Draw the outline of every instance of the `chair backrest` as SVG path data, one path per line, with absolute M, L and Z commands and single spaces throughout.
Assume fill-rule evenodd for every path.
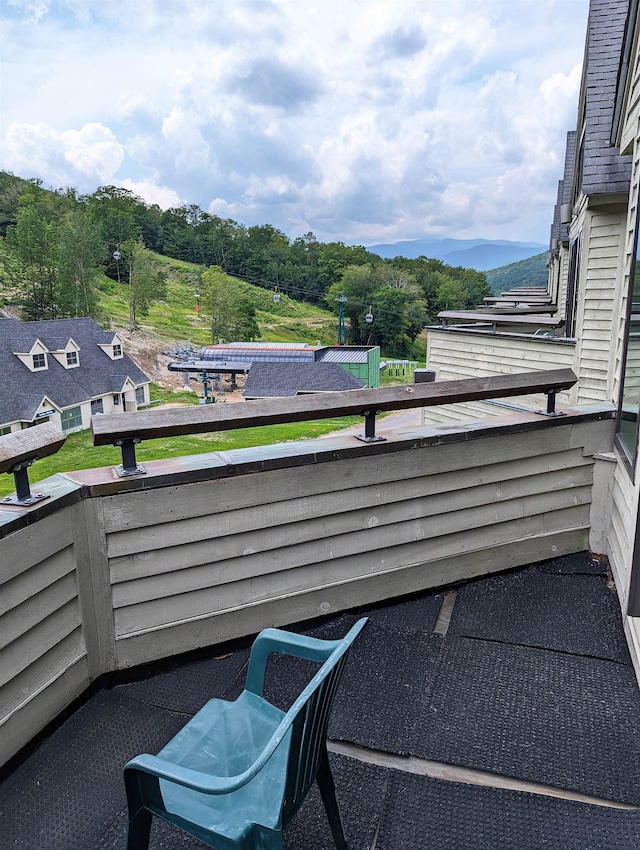
M 325 747 L 327 729 L 332 705 L 346 661 L 348 651 L 367 621 L 364 617 L 356 623 L 344 637 L 287 712 L 292 728 L 284 803 L 282 813 L 283 826 L 287 825 L 302 803 L 310 787 L 316 779 Z

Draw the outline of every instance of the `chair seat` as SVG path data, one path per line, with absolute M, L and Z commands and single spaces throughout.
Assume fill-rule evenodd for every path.
M 211 699 L 158 754 L 162 759 L 205 773 L 223 777 L 240 774 L 253 763 L 267 744 L 284 715 L 282 711 L 255 694 L 245 691 L 234 703 L 218 699 Z M 185 828 L 185 820 L 209 834 L 215 834 L 238 846 L 249 839 L 254 823 L 273 829 L 279 829 L 291 733 L 290 728 L 272 757 L 258 774 L 246 785 L 236 791 L 222 795 L 206 794 L 160 779 L 160 787 L 165 810 L 154 813 Z

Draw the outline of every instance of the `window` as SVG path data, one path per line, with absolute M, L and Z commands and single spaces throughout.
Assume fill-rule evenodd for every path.
M 5 427 L 1 427 L 0 430 L 0 436 L 8 434 L 12 432 L 11 426 L 7 426 Z
M 120 405 L 121 403 L 121 398 L 120 394 L 114 394 L 113 397 L 113 404 L 116 405 Z
M 137 405 L 142 405 L 146 403 L 144 387 L 140 387 L 135 389 L 135 400 Z
M 114 344 L 113 347 L 113 357 L 115 358 L 119 358 L 123 356 L 122 350 L 122 346 L 119 344 Z
M 565 332 L 568 337 L 575 337 L 576 318 L 578 298 L 578 291 L 580 271 L 580 259 L 581 251 L 582 231 L 580 231 L 577 237 L 570 242 L 569 255 L 568 285 L 567 294 L 566 311 Z
M 99 398 L 91 401 L 91 413 L 92 415 L 104 412 L 103 399 Z
M 44 353 L 40 353 L 32 355 L 33 365 L 33 370 L 45 369 L 47 368 L 46 357 Z
M 67 352 L 66 357 L 67 366 L 69 367 L 78 366 L 78 355 L 76 351 Z
M 76 428 L 80 428 L 82 424 L 81 408 L 78 406 L 61 412 L 61 423 L 63 432 Z

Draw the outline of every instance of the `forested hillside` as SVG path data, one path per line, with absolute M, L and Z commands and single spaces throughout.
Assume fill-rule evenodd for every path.
M 486 272 L 486 277 L 493 290 L 497 294 L 515 287 L 530 286 L 546 287 L 548 281 L 547 260 L 547 252 L 495 269 Z
M 91 195 L 81 196 L 73 189 L 46 190 L 37 182 L 0 172 L 0 303 L 13 305 L 24 319 L 37 320 L 88 315 L 105 324 L 111 320 L 108 299 L 117 283 L 118 293 L 127 292 L 127 325 L 133 330 L 154 305 L 166 301 L 170 274 L 157 255 L 194 264 L 199 273 L 191 282 L 193 302 L 200 307 L 202 322 L 210 329 L 211 337 L 258 339 L 264 336 L 256 307 L 241 280 L 268 290 L 275 303 L 283 296 L 338 312 L 337 296 L 342 295 L 349 343 L 379 344 L 387 355 L 406 356 L 425 323 L 433 322 L 439 309 L 473 307 L 491 292 L 484 273 L 450 266 L 429 258 L 384 260 L 361 246 L 319 242 L 312 232 L 293 240 L 269 224 L 250 227 L 208 214 L 194 204 L 163 211 L 122 188 L 104 185 Z

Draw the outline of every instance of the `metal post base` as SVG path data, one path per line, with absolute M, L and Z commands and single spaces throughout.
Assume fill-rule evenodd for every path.
M 365 434 L 356 435 L 356 439 L 369 443 L 382 441 L 386 441 L 386 438 L 375 435 L 375 415 L 381 411 L 367 411 L 364 413 L 365 421 Z
M 137 475 L 141 475 L 146 474 L 146 470 L 142 464 L 136 464 L 136 466 L 131 468 L 126 468 L 121 464 L 114 467 L 117 475 L 121 478 L 124 478 Z
M 386 438 L 378 435 L 368 436 L 365 434 L 358 434 L 360 435 L 355 435 L 356 439 L 368 443 L 386 441 Z
M 0 505 L 4 506 L 9 505 L 23 507 L 29 507 L 51 497 L 50 495 L 41 493 L 31 493 L 30 495 L 22 498 L 15 494 L 4 497 L 0 500 Z

